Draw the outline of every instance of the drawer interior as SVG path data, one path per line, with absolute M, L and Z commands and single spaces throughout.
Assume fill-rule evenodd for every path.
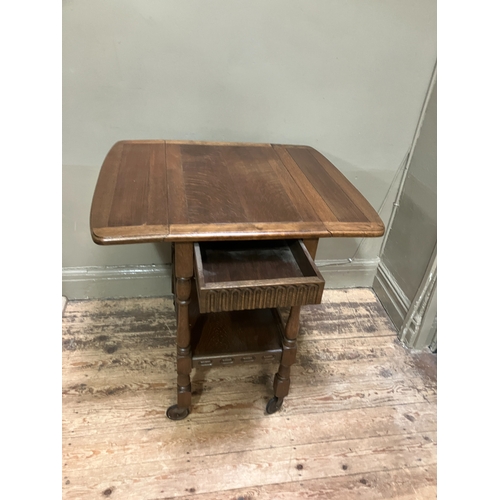
M 198 278 L 202 287 L 221 283 L 259 281 L 264 280 L 268 281 L 296 279 L 300 282 L 302 278 L 312 278 L 320 276 L 314 263 L 301 240 L 265 240 L 260 241 L 203 242 L 195 245 L 195 255 Z

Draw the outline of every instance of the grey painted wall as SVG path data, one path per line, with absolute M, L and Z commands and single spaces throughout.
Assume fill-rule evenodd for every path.
M 424 331 L 419 342 L 418 329 L 421 323 L 430 331 L 435 318 L 425 318 L 426 300 L 430 300 L 434 317 L 436 313 L 435 291 L 437 271 L 436 267 L 437 229 L 437 85 L 434 85 L 431 91 L 421 128 L 408 168 L 408 172 L 402 190 L 399 204 L 382 250 L 380 267 L 375 280 L 375 289 L 397 328 L 409 326 L 404 324 L 409 312 L 427 289 L 428 297 L 420 304 L 416 320 L 417 324 L 410 326 L 412 332 L 411 337 L 417 347 L 424 347 L 424 339 L 433 340 Z M 433 274 L 429 280 L 429 271 Z
M 382 256 L 382 260 L 394 277 L 405 294 L 410 300 L 414 297 L 425 271 L 437 239 L 437 149 L 436 140 L 437 132 L 436 128 L 437 120 L 437 85 L 433 91 L 427 107 L 426 114 L 410 165 L 398 209 L 385 245 Z
M 436 58 L 436 0 L 319 0 L 187 1 L 153 0 L 63 1 L 63 291 L 71 297 L 100 295 L 94 274 L 104 266 L 117 266 L 115 276 L 134 277 L 134 269 L 153 265 L 152 276 L 168 261 L 168 246 L 152 245 L 100 247 L 91 242 L 88 224 L 91 197 L 100 166 L 109 148 L 118 140 L 147 138 L 292 143 L 312 145 L 326 156 L 357 186 L 387 222 L 397 188 L 397 174 L 411 143 Z M 339 239 L 321 240 L 317 256 L 328 279 L 327 286 L 371 286 L 382 240 Z M 144 291 L 128 288 L 124 281 L 123 294 L 160 293 L 162 289 Z

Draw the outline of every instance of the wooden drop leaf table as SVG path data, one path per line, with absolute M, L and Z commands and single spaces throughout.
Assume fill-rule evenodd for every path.
M 296 357 L 300 309 L 302 305 L 320 303 L 325 282 L 314 263 L 319 237 L 378 237 L 384 234 L 384 225 L 371 205 L 331 162 L 311 147 L 290 145 L 143 140 L 118 142 L 111 149 L 104 160 L 95 189 L 91 210 L 90 224 L 93 241 L 100 245 L 172 242 L 172 281 L 177 317 L 177 403 L 167 410 L 167 416 L 174 420 L 184 419 L 191 410 L 191 391 L 190 374 L 193 367 L 269 362 L 280 363 L 274 381 L 274 393 L 266 407 L 267 414 L 279 410 L 290 388 L 290 369 Z M 282 319 L 279 308 L 289 308 L 288 319 Z

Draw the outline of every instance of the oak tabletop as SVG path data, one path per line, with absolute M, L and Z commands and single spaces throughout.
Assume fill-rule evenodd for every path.
M 316 150 L 307 146 L 266 144 L 230 143 L 158 140 L 154 141 L 120 141 L 113 146 L 103 162 L 94 193 L 91 210 L 90 222 L 92 238 L 97 244 L 116 244 L 169 241 L 183 242 L 209 240 L 345 237 L 376 237 L 384 234 L 384 225 L 377 213 L 366 199 L 332 163 Z

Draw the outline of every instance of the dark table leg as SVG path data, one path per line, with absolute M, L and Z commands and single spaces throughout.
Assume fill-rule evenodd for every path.
M 192 367 L 192 356 L 190 342 L 190 332 L 188 312 L 189 300 L 191 292 L 193 273 L 193 243 L 175 243 L 175 262 L 174 266 L 175 278 L 175 298 L 177 314 L 177 404 L 170 407 L 167 411 L 167 417 L 173 420 L 180 420 L 184 418 L 189 414 L 191 405 L 191 391 L 190 374 Z
M 266 407 L 266 413 L 271 414 L 277 411 L 281 408 L 284 397 L 289 394 L 290 380 L 290 368 L 296 360 L 297 344 L 297 338 L 299 330 L 300 312 L 300 306 L 292 306 L 285 329 L 285 336 L 283 340 L 283 350 L 282 357 L 278 371 L 275 376 L 274 383 L 274 397 L 270 399 Z M 315 239 L 303 240 L 306 247 L 313 260 L 316 254 L 319 239 Z
M 268 403 L 266 410 L 267 413 L 274 413 L 280 409 L 284 398 L 289 393 L 290 381 L 290 368 L 296 360 L 297 344 L 297 337 L 299 329 L 300 306 L 292 306 L 290 312 L 285 329 L 285 336 L 283 339 L 283 352 L 279 368 L 274 380 L 274 396 Z

